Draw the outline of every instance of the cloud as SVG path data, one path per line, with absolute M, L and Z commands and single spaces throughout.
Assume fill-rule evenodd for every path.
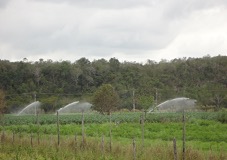
M 156 4 L 157 0 L 139 0 L 141 1 L 135 0 L 123 0 L 125 1 L 119 0 L 96 0 L 98 1 L 90 0 L 35 0 L 33 1 L 41 2 L 56 3 L 61 4 L 66 3 L 70 5 L 73 5 L 78 6 L 84 8 L 91 8 L 108 9 L 118 9 L 131 8 L 141 6 L 151 6 Z
M 190 57 L 208 51 L 216 53 L 220 50 L 226 51 L 226 32 L 227 22 L 225 17 L 226 13 L 226 6 L 227 2 L 223 0 L 204 0 L 200 1 L 192 0 L 188 1 L 174 0 L 165 0 L 161 1 L 155 0 L 127 0 L 123 1 L 115 0 L 100 0 L 96 1 L 86 0 L 12 0 L 4 4 L 0 12 L 0 59 L 21 59 L 25 57 L 30 57 L 33 61 L 41 58 L 45 58 L 57 60 L 67 58 L 72 61 L 85 56 L 90 59 L 107 58 L 114 57 L 132 61 L 139 61 L 149 59 L 159 60 L 167 57 L 172 58 L 184 56 Z
M 7 4 L 11 1 L 9 0 L 0 0 L 0 10 L 5 7 L 7 6 Z
M 163 57 L 167 59 L 171 59 L 173 57 L 177 58 L 186 57 L 198 57 L 199 55 L 203 56 L 208 54 L 212 56 L 219 55 L 227 55 L 227 30 L 225 29 L 227 26 L 227 17 L 225 16 L 227 12 L 224 8 L 220 8 L 216 7 L 200 11 L 198 10 L 189 16 L 187 21 L 185 21 L 183 26 L 181 30 L 178 34 L 176 38 L 165 48 L 160 50 L 152 51 L 154 53 L 158 53 L 159 56 Z M 171 54 L 165 54 L 169 52 Z

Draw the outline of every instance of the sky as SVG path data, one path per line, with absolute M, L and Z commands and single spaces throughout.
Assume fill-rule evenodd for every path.
M 104 58 L 107 60 L 114 57 L 123 63 L 123 61 L 145 63 L 148 59 L 158 62 L 162 60 L 171 60 L 177 58 L 200 58 L 208 55 L 212 57 L 220 55 L 227 55 L 227 0 L 0 0 L 0 60 L 21 61 L 25 58 L 29 61 L 39 61 L 39 59 L 58 61 L 67 60 L 74 62 L 80 58 L 84 57 L 92 61 Z

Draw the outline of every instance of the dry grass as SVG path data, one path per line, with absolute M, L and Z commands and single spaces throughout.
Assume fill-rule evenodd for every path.
M 76 141 L 74 136 L 62 136 L 60 140 L 60 144 L 58 147 L 57 140 L 57 136 L 49 135 L 42 135 L 40 138 L 40 142 L 38 146 L 37 135 L 33 135 L 31 145 L 31 135 L 24 134 L 18 135 L 20 134 L 14 135 L 14 142 L 11 134 L 5 134 L 3 138 L 1 133 L 0 157 L 3 157 L 7 159 L 26 159 L 32 157 L 35 159 L 55 159 L 59 160 L 63 159 L 65 160 L 70 159 L 112 159 L 122 160 L 129 159 L 133 159 L 133 151 L 132 144 L 129 143 L 125 144 L 122 142 L 113 142 L 112 146 L 112 150 L 110 151 L 109 143 L 108 139 L 105 140 L 104 147 L 104 151 L 102 151 L 101 144 L 101 139 L 93 138 L 86 138 L 85 143 L 82 143 L 82 137 L 77 137 Z M 139 160 L 165 160 L 174 159 L 173 151 L 173 147 L 170 141 L 169 143 L 165 143 L 157 144 L 147 144 L 144 148 L 140 143 L 136 144 L 136 159 Z M 196 150 L 190 147 L 186 147 L 186 160 L 222 160 L 227 159 L 227 154 L 223 152 L 218 152 L 209 151 L 207 152 L 199 150 Z M 178 146 L 178 159 L 182 159 L 182 149 Z

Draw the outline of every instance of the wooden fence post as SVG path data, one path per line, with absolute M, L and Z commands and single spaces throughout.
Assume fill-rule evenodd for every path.
M 39 114 L 37 110 L 36 112 L 36 123 L 38 126 L 39 122 Z
M 0 115 L 0 117 L 2 128 L 1 141 L 1 143 L 4 143 L 5 139 L 5 123 L 4 114 Z
M 185 160 L 185 135 L 186 137 L 185 132 L 186 132 L 185 123 L 185 112 L 183 109 L 183 115 L 182 120 L 183 126 L 182 131 L 183 137 L 182 135 L 183 139 L 182 137 L 183 143 L 183 155 L 182 159 Z
M 39 113 L 40 112 L 36 111 L 36 120 L 38 129 L 37 132 L 37 140 L 39 146 L 40 143 L 40 132 L 39 119 Z
M 53 138 L 53 134 L 51 133 L 49 137 L 50 143 L 50 145 L 53 145 L 54 143 Z
M 20 134 L 18 134 L 21 145 L 22 145 L 23 141 L 22 143 L 22 134 L 20 130 L 19 133 Z
M 141 117 L 141 121 L 142 131 L 142 148 L 144 148 L 144 111 Z
M 109 149 L 111 153 L 112 151 L 112 130 L 110 128 L 109 136 L 110 136 Z
M 136 160 L 136 147 L 135 138 L 133 138 L 133 160 Z
M 102 135 L 101 143 L 101 147 L 102 155 L 104 156 L 105 149 L 104 148 L 104 135 Z
M 84 147 L 85 143 L 85 139 L 84 126 L 84 111 L 82 111 L 82 144 Z
M 4 127 L 1 135 L 1 143 L 4 143 L 5 139 L 5 130 Z
M 5 125 L 4 114 L 0 115 L 1 116 L 3 117 L 0 117 L 2 120 L 2 126 L 3 130 L 1 136 L 1 143 L 4 143 L 5 139 Z
M 13 131 L 12 136 L 12 144 L 14 144 L 15 138 L 15 131 Z
M 59 112 L 57 110 L 57 130 L 58 138 L 58 142 L 57 143 L 59 147 L 60 144 L 60 134 L 59 121 Z
M 110 111 L 109 119 L 110 127 L 109 134 L 110 138 L 109 147 L 109 151 L 112 152 L 112 118 L 111 120 L 112 116 L 111 118 L 111 113 Z
M 33 135 L 31 131 L 30 138 L 30 142 L 32 148 L 33 146 Z
M 177 152 L 176 139 L 174 137 L 173 141 L 173 145 L 174 153 L 174 160 L 177 160 Z
M 75 131 L 74 144 L 74 148 L 76 152 L 77 146 L 77 133 Z
M 37 136 L 38 145 L 40 145 L 40 133 L 39 128 L 37 134 L 38 138 Z

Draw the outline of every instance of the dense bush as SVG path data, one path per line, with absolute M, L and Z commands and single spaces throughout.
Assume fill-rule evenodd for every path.
M 222 123 L 227 123 L 227 111 L 223 111 L 225 112 L 220 112 L 218 115 L 217 120 L 221 122 Z

